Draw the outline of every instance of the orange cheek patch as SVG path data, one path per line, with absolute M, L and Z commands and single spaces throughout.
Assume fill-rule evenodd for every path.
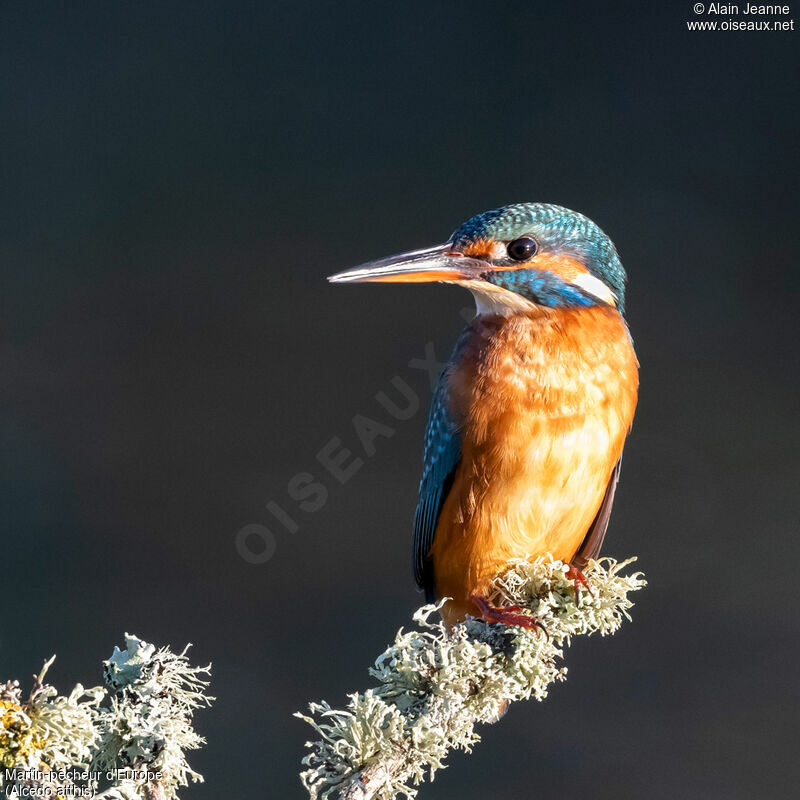
M 522 268 L 531 267 L 552 272 L 560 278 L 569 283 L 573 283 L 575 279 L 582 275 L 586 275 L 590 274 L 584 265 L 569 256 L 546 253 L 535 257 L 530 261 L 519 266 Z
M 487 270 L 502 272 L 518 269 L 537 269 L 551 272 L 567 282 L 573 282 L 578 276 L 590 274 L 584 265 L 570 256 L 547 253 L 543 253 L 526 262 L 522 262 L 509 265 L 487 265 Z M 486 238 L 482 238 L 468 245 L 463 251 L 464 255 L 484 260 L 501 259 L 506 256 L 505 248 L 502 243 Z

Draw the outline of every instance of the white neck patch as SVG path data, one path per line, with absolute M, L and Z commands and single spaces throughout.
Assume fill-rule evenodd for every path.
M 570 281 L 573 285 L 577 286 L 598 299 L 612 306 L 616 306 L 617 300 L 612 291 L 599 279 L 588 273 L 581 273 Z

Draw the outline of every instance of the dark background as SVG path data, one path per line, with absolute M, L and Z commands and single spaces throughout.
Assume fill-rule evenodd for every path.
M 797 293 L 798 33 L 688 33 L 691 2 L 595 4 L 527 3 L 208 3 L 3 5 L 0 15 L 2 161 L 1 262 L 2 676 L 26 679 L 51 652 L 59 655 L 51 677 L 60 689 L 100 682 L 100 663 L 128 630 L 157 643 L 193 643 L 197 662 L 213 661 L 215 706 L 196 717 L 209 745 L 190 759 L 207 781 L 184 791 L 186 798 L 303 796 L 296 774 L 309 729 L 289 715 L 315 698 L 341 705 L 346 692 L 368 687 L 367 667 L 421 600 L 410 576 L 409 553 L 425 413 L 394 423 L 374 399 L 399 374 L 428 402 L 426 373 L 407 367 L 431 341 L 440 360 L 448 355 L 470 297 L 451 286 L 333 287 L 323 277 L 370 258 L 439 242 L 472 214 L 510 202 L 548 200 L 584 211 L 612 235 L 630 275 L 629 318 L 642 367 L 640 404 L 605 553 L 637 556 L 651 583 L 638 597 L 633 621 L 614 638 L 579 641 L 567 655 L 571 678 L 543 703 L 517 704 L 469 757 L 457 753 L 421 798 L 566 796 L 605 798 L 787 798 L 800 775 L 797 763 L 798 556 Z M 341 487 L 314 460 L 334 435 L 365 462 L 356 477 Z M 237 530 L 252 522 L 270 527 L 278 548 L 266 564 L 247 564 L 234 546 Z M 287 495 L 287 481 L 306 470 L 327 485 L 329 500 L 317 514 L 303 513 Z M 393 425 L 366 458 L 351 427 L 356 412 Z M 292 535 L 266 510 L 269 500 L 279 503 L 300 527 Z

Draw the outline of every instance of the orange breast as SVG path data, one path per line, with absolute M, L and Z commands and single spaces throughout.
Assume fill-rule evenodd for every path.
M 596 515 L 634 417 L 638 384 L 638 366 L 626 325 L 614 308 L 595 307 L 588 309 L 545 310 L 524 316 L 478 318 L 448 382 L 452 413 L 462 432 L 462 459 L 438 522 L 431 552 L 438 595 L 454 598 L 443 613 L 448 623 L 476 611 L 468 599 L 473 592 L 482 593 L 509 559 L 551 553 L 556 559 L 571 559 Z

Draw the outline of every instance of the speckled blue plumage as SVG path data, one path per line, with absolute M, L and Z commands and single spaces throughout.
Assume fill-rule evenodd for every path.
M 591 274 L 603 281 L 617 296 L 617 308 L 623 312 L 626 275 L 613 242 L 594 222 L 582 214 L 557 205 L 541 203 L 522 203 L 509 205 L 474 216 L 459 227 L 450 239 L 462 247 L 482 238 L 489 238 L 499 241 L 509 241 L 527 234 L 533 235 L 547 251 L 574 257 L 583 263 Z M 549 305 L 567 304 L 584 305 L 584 298 L 566 288 L 543 284 L 535 299 Z M 524 276 L 520 275 L 515 290 L 522 294 Z

